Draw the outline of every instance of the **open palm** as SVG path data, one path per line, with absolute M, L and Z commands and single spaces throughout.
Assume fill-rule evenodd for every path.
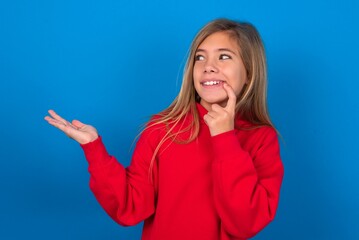
M 45 119 L 49 124 L 61 130 L 62 131 L 69 137 L 81 144 L 85 144 L 93 141 L 98 138 L 98 134 L 96 129 L 93 126 L 84 124 L 78 120 L 74 120 L 70 122 L 64 119 L 60 116 L 54 111 L 53 110 L 49 110 L 48 112 L 50 116 L 46 116 Z

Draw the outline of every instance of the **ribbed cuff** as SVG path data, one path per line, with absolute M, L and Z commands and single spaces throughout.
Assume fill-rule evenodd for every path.
M 107 164 L 111 158 L 108 153 L 104 144 L 103 144 L 101 136 L 98 137 L 98 138 L 91 142 L 84 144 L 80 144 L 84 152 L 86 158 L 91 167 L 93 167 Z

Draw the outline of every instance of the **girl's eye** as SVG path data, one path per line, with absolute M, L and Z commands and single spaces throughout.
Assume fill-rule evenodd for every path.
M 196 55 L 195 57 L 195 61 L 200 61 L 204 60 L 204 56 L 200 55 Z
M 231 57 L 229 55 L 225 54 L 221 54 L 219 58 L 221 60 L 231 59 Z

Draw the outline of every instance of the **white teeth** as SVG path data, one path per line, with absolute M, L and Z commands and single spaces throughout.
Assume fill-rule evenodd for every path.
M 220 83 L 220 81 L 207 81 L 203 83 L 203 85 L 208 86 L 216 85 Z

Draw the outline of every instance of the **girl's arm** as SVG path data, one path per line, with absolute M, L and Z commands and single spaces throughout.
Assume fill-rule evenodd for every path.
M 149 163 L 153 152 L 146 134 L 142 134 L 136 146 L 131 164 L 128 168 L 124 168 L 116 159 L 108 154 L 104 145 L 95 128 L 89 125 L 84 124 L 77 120 L 70 122 L 64 119 L 52 110 L 49 111 L 50 116 L 46 116 L 45 120 L 50 124 L 62 131 L 68 136 L 81 144 L 89 164 L 90 180 L 90 187 L 98 201 L 108 214 L 117 222 L 122 225 L 134 225 L 145 219 L 154 212 L 154 188 L 148 177 Z
M 235 131 L 230 131 L 216 136 L 212 138 L 214 150 L 215 160 L 212 167 L 212 172 L 214 180 L 214 198 L 217 211 L 222 221 L 222 225 L 226 233 L 229 235 L 244 239 L 252 237 L 265 227 L 274 218 L 278 204 L 281 185 L 284 171 L 280 156 L 277 135 L 273 128 L 264 127 L 256 130 L 250 141 L 251 148 L 250 152 L 245 151 L 242 147 Z
M 222 226 L 228 235 L 246 239 L 252 237 L 267 225 L 274 217 L 278 204 L 280 188 L 284 171 L 280 156 L 278 140 L 275 130 L 269 127 L 264 127 L 252 132 L 254 135 L 246 149 L 252 149 L 250 153 L 245 150 L 241 145 L 234 129 L 234 122 L 236 99 L 235 93 L 229 85 L 225 84 L 223 89 L 227 92 L 228 98 L 226 106 L 221 106 L 217 104 L 213 104 L 210 111 L 203 117 L 208 126 L 211 134 L 215 157 L 212 170 L 214 181 L 214 195 L 216 208 L 222 221 Z
M 155 193 L 153 185 L 148 177 L 149 162 L 152 151 L 145 139 L 142 135 L 136 146 L 130 166 L 125 168 L 112 156 L 108 154 L 102 141 L 101 136 L 93 142 L 83 145 L 81 145 L 84 151 L 87 160 L 89 164 L 90 180 L 90 187 L 96 198 L 100 204 L 113 220 L 122 225 L 127 226 L 134 225 L 144 220 L 154 213 L 154 205 Z

